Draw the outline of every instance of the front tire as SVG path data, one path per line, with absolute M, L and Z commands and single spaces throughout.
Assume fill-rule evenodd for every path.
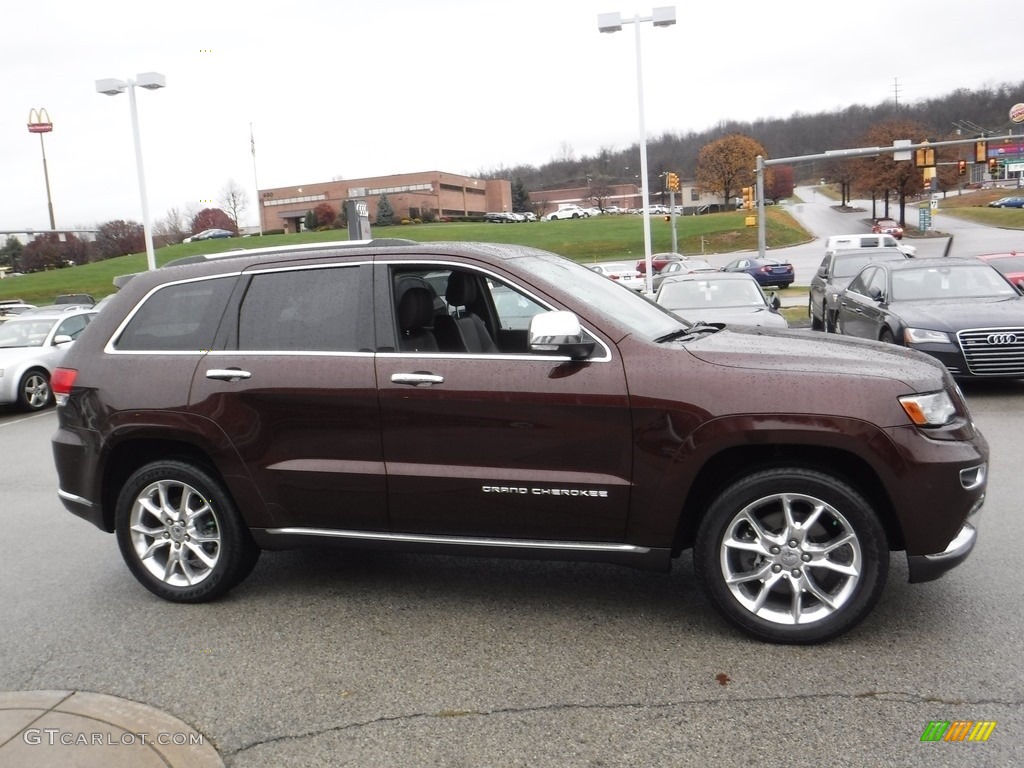
M 37 369 L 26 372 L 19 383 L 18 390 L 18 406 L 24 411 L 39 411 L 54 402 L 48 374 L 43 370 Z
M 163 460 L 144 465 L 130 477 L 120 492 L 115 509 L 116 535 L 123 558 L 134 576 L 148 589 L 159 597 L 173 602 L 196 603 L 212 600 L 224 594 L 244 579 L 256 564 L 260 551 L 251 538 L 228 492 L 219 480 L 207 470 L 185 461 Z
M 890 329 L 886 328 L 887 329 L 883 329 L 880 335 L 880 341 L 884 343 L 895 344 L 895 338 L 893 334 Z
M 855 489 L 837 478 L 808 468 L 778 468 L 752 473 L 729 487 L 714 500 L 701 523 L 695 544 L 694 557 L 697 578 L 709 599 L 734 626 L 763 641 L 788 644 L 808 644 L 826 641 L 845 633 L 861 622 L 878 602 L 887 577 L 889 562 L 888 545 L 882 525 L 866 500 Z

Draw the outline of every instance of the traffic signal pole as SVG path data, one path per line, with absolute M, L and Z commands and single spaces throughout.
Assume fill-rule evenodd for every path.
M 758 251 L 761 258 L 766 256 L 766 237 L 764 219 L 764 171 L 765 167 L 790 163 L 801 160 L 833 160 L 860 157 L 875 156 L 888 153 L 908 153 L 908 157 L 902 159 L 913 161 L 913 152 L 919 149 L 927 149 L 944 146 L 977 145 L 981 140 L 977 137 L 968 139 L 928 142 L 887 147 L 870 147 L 827 151 L 823 153 L 765 160 L 760 154 L 756 158 L 756 174 L 758 221 Z M 986 142 L 1020 139 L 1020 137 L 1010 134 L 1001 136 L 988 136 L 982 138 Z

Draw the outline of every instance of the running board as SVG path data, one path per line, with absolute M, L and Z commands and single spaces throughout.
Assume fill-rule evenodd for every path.
M 275 550 L 307 546 L 337 545 L 342 546 L 418 553 L 535 559 L 610 562 L 647 570 L 669 570 L 672 550 L 609 542 L 580 542 L 530 539 L 510 539 L 482 537 L 291 527 L 289 528 L 255 529 L 251 531 L 256 542 L 262 549 Z

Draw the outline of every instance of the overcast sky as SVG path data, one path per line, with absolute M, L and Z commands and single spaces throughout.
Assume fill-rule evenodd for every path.
M 634 24 L 615 34 L 598 34 L 598 13 L 650 16 L 653 6 L 604 0 L 310 0 L 294 3 L 264 0 L 176 0 L 166 3 L 119 0 L 13 0 L 3 4 L 4 39 L 0 49 L 0 230 L 49 227 L 39 138 L 26 130 L 30 108 L 46 108 L 55 127 L 44 140 L 57 228 L 93 225 L 113 218 L 142 219 L 127 93 L 112 98 L 95 92 L 95 80 L 155 71 L 166 75 L 166 89 L 136 91 L 150 212 L 155 222 L 171 207 L 216 200 L 232 178 L 248 192 L 249 208 L 241 223 L 256 223 L 255 188 L 368 176 L 432 170 L 470 174 L 485 168 L 549 162 L 569 146 L 578 158 L 603 148 L 624 149 L 638 140 Z M 1018 4 L 992 5 L 993 18 L 978 4 L 952 0 L 863 0 L 841 6 L 816 0 L 677 2 L 675 27 L 641 26 L 647 137 L 704 130 L 726 119 L 750 120 L 840 110 L 854 104 L 912 103 L 963 88 L 992 87 L 1021 80 L 1020 49 L 1013 37 L 1024 24 L 1024 12 Z M 255 136 L 256 166 L 250 153 L 250 123 Z

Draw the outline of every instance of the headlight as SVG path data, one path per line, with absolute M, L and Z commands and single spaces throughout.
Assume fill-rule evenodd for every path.
M 904 332 L 904 340 L 906 344 L 923 343 L 951 343 L 948 333 L 923 329 L 907 328 Z
M 900 404 L 914 424 L 919 426 L 936 427 L 950 423 L 955 416 L 956 410 L 952 401 L 946 391 L 933 393 L 903 396 L 899 398 Z

